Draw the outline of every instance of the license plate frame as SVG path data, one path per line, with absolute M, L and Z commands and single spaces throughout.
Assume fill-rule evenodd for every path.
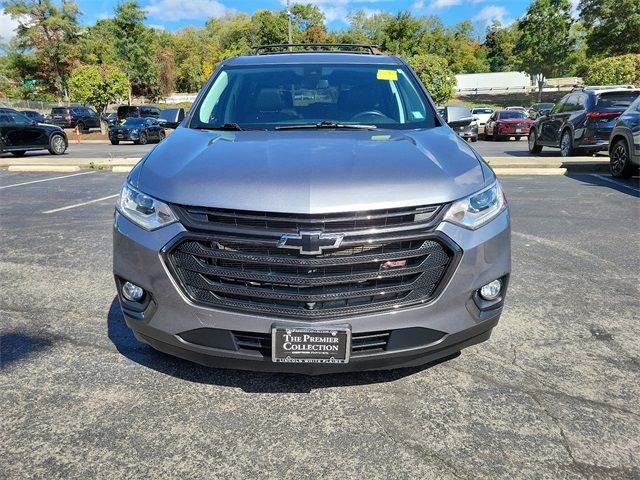
M 351 325 L 334 325 L 323 327 L 291 326 L 273 325 L 271 330 L 272 350 L 272 362 L 276 363 L 327 364 L 346 364 L 350 362 L 351 346 Z M 313 349 L 316 344 L 319 349 Z

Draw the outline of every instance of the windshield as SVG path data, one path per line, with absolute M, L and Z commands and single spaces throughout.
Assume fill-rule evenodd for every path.
M 144 124 L 146 119 L 142 118 L 127 118 L 122 124 L 122 125 L 129 126 L 139 126 Z
M 499 116 L 500 119 L 523 119 L 527 118 L 526 114 L 522 112 L 515 110 L 513 111 L 509 111 L 501 112 Z
M 297 125 L 315 125 L 329 122 L 344 125 L 369 125 L 380 128 L 403 129 L 430 128 L 436 125 L 435 114 L 410 74 L 404 67 L 372 65 L 322 64 L 284 65 L 227 67 L 220 71 L 195 109 L 190 128 L 212 128 L 225 125 L 235 125 L 244 129 L 273 129 Z

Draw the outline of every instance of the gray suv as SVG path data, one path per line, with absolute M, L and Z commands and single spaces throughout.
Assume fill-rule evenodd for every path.
M 443 121 L 424 86 L 404 61 L 366 46 L 360 51 L 351 46 L 335 51 L 267 52 L 224 60 L 204 86 L 181 126 L 134 167 L 122 188 L 115 212 L 113 270 L 124 319 L 138 339 L 161 351 L 209 366 L 313 374 L 416 366 L 456 354 L 461 349 L 488 339 L 502 312 L 510 271 L 510 219 L 505 197 L 493 171 L 472 148 Z

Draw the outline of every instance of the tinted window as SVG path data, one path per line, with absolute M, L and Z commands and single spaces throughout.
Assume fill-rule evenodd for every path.
M 138 109 L 138 107 L 132 106 L 120 106 L 117 111 L 117 115 L 120 116 L 133 115 L 137 115 Z
M 472 110 L 473 115 L 474 114 L 489 114 L 493 113 L 493 110 L 489 108 L 476 108 Z
M 603 93 L 599 95 L 597 101 L 596 105 L 599 107 L 629 107 L 638 96 L 640 92 L 611 92 L 609 93 Z
M 65 108 L 52 108 L 52 114 L 65 114 L 67 113 L 67 109 Z
M 526 113 L 515 110 L 512 110 L 514 111 L 507 111 L 501 112 L 498 117 L 502 120 L 507 119 L 523 119 L 527 118 Z
M 33 121 L 21 114 L 16 112 L 7 111 L 3 111 L 0 115 L 2 116 L 2 123 L 19 124 L 26 124 L 30 125 Z
M 582 107 L 580 103 L 580 96 L 576 94 L 573 94 L 569 96 L 569 97 L 562 108 L 562 112 L 571 112 L 576 111 L 581 109 Z
M 145 124 L 145 119 L 141 118 L 140 118 L 131 117 L 126 119 L 123 123 L 123 125 L 129 126 L 134 125 L 141 126 Z
M 382 126 L 386 128 L 426 128 L 435 126 L 434 113 L 410 74 L 404 67 L 371 65 L 325 64 L 285 65 L 226 67 L 219 73 L 195 108 L 191 127 L 203 127 L 234 123 L 251 128 L 272 129 L 281 125 L 315 124 L 324 121 Z
M 568 96 L 566 96 L 553 106 L 553 107 L 549 113 L 550 115 L 558 113 L 561 111 L 565 101 L 568 99 Z

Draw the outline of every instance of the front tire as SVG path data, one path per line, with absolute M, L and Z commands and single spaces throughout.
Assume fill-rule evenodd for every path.
M 530 153 L 539 154 L 542 150 L 542 146 L 537 144 L 537 142 L 535 134 L 535 130 L 532 129 L 529 134 L 528 139 L 528 148 Z
M 629 148 L 626 141 L 623 139 L 618 139 L 614 144 L 611 150 L 610 159 L 610 171 L 612 176 L 623 179 L 630 178 L 632 175 L 634 170 L 630 160 Z
M 64 154 L 67 148 L 67 144 L 63 136 L 59 134 L 55 134 L 50 137 L 49 146 L 48 151 L 53 155 L 60 155 Z
M 143 132 L 141 133 L 140 133 L 138 142 L 137 143 L 141 145 L 146 145 L 147 143 L 147 134 Z
M 566 129 L 568 130 L 563 131 L 561 138 L 560 145 L 560 152 L 562 157 L 569 157 L 573 155 L 574 151 L 572 137 L 570 130 Z
M 110 140 L 111 144 L 114 145 L 119 145 L 119 140 Z
M 499 139 L 497 132 L 498 131 L 494 128 L 492 135 L 492 141 L 497 142 Z

